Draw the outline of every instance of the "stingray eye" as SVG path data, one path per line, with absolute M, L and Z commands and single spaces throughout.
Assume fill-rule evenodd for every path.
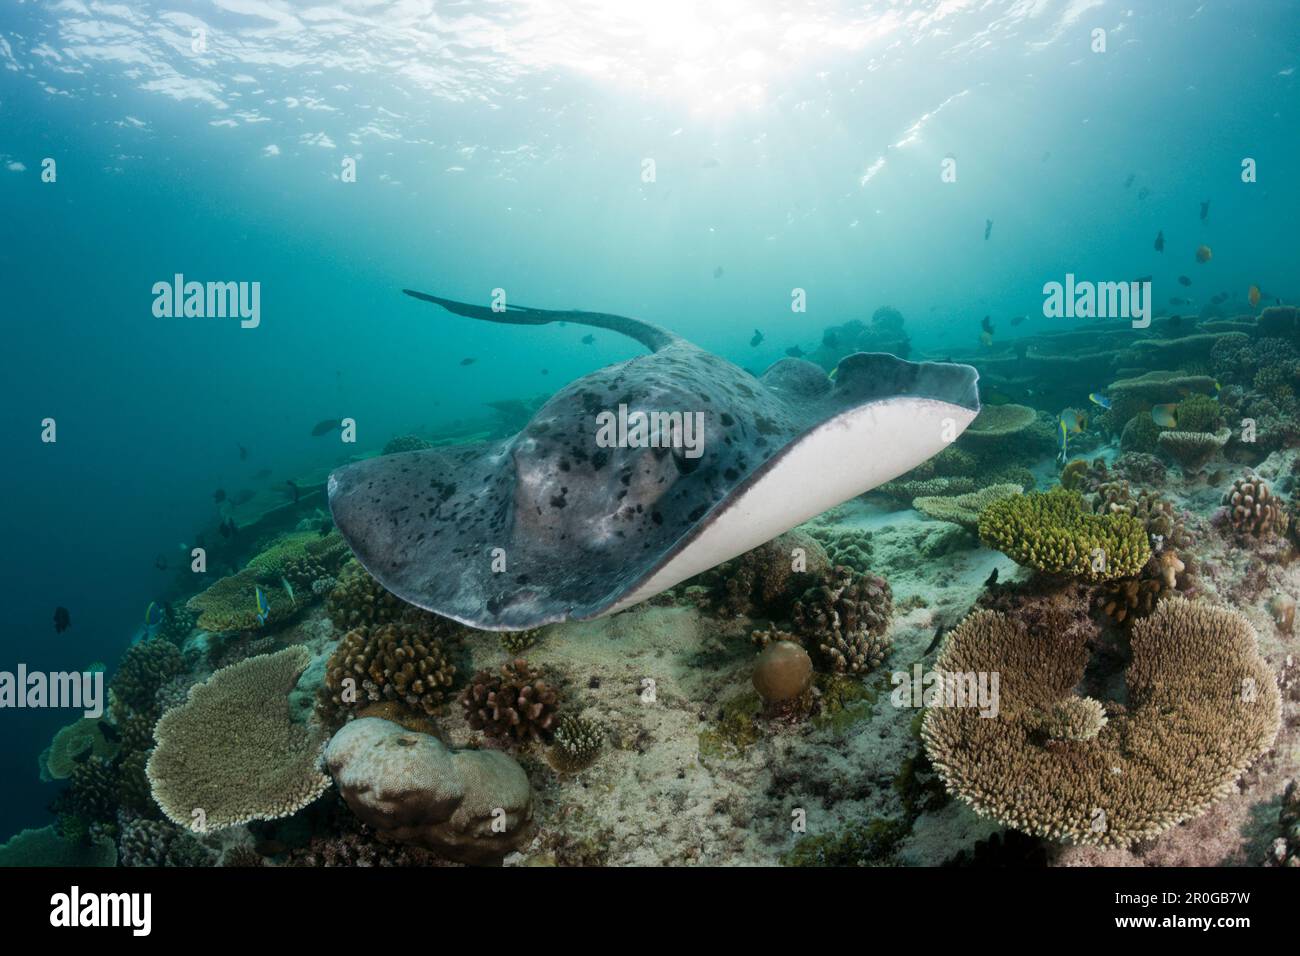
M 671 451 L 673 463 L 678 473 L 682 475 L 686 475 L 692 473 L 699 467 L 702 457 L 689 457 L 684 448 L 677 447 L 673 447 Z

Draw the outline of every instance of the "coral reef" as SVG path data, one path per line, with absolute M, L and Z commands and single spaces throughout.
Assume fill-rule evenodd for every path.
M 499 672 L 479 671 L 472 679 L 461 696 L 461 704 L 470 726 L 491 738 L 516 744 L 549 739 L 553 730 L 559 698 L 558 692 L 521 658 L 500 667 Z
M 211 831 L 255 820 L 268 820 L 291 815 L 317 798 L 330 782 L 317 768 L 322 740 L 289 719 L 288 695 L 311 658 L 304 648 L 296 645 L 274 654 L 253 657 L 215 672 L 205 683 L 194 686 L 185 704 L 167 712 L 155 727 L 156 746 L 146 768 L 153 796 L 168 819 L 195 832 Z
M 433 443 L 414 435 L 400 435 L 392 438 L 384 445 L 381 454 L 388 455 L 428 449 L 433 447 Z
M 118 843 L 120 866 L 173 867 L 213 866 L 216 856 L 187 832 L 169 823 L 137 818 L 122 821 Z
M 1300 867 L 1300 782 L 1292 780 L 1287 785 L 1283 794 L 1279 814 L 1279 824 L 1282 834 L 1274 839 L 1270 847 L 1267 863 L 1276 866 Z
M 728 616 L 784 618 L 789 612 L 792 602 L 830 567 L 826 553 L 816 539 L 797 529 L 786 533 L 723 564 L 700 576 L 699 582 L 709 589 L 709 601 L 718 613 Z
M 791 620 L 803 643 L 816 649 L 825 663 L 835 672 L 863 674 L 877 667 L 887 655 L 890 647 L 887 631 L 893 611 L 892 592 L 883 578 L 855 572 L 849 567 L 834 568 L 823 583 L 807 590 L 793 607 Z
M 326 726 L 339 727 L 358 709 L 376 701 L 397 701 L 419 714 L 432 715 L 445 700 L 457 672 L 445 649 L 444 642 L 449 626 L 436 624 L 437 619 L 426 616 L 420 619 L 395 621 L 373 627 L 357 627 L 343 637 L 327 663 L 325 678 L 319 694 L 317 711 Z
M 183 666 L 182 654 L 175 645 L 165 639 L 155 638 L 130 645 L 110 683 L 110 687 L 116 704 L 128 707 L 143 714 L 158 716 L 157 695 L 162 686 L 180 672 Z
M 1225 427 L 1216 432 L 1163 431 L 1158 435 L 1157 448 L 1168 455 L 1186 470 L 1195 471 L 1205 466 L 1227 443 L 1232 433 Z
M 1072 699 L 1088 664 L 1087 633 L 1080 631 L 1029 631 L 1018 622 L 997 612 L 975 611 L 948 637 L 935 668 L 946 675 L 1000 674 L 999 711 L 991 718 L 966 705 L 928 707 L 922 732 L 928 754 L 948 789 L 981 814 L 1028 833 L 1071 843 L 1123 846 L 1151 837 L 1202 812 L 1231 789 L 1244 769 L 1272 744 L 1280 723 L 1280 700 L 1274 676 L 1259 655 L 1252 626 L 1237 613 L 1191 601 L 1166 601 L 1133 628 L 1126 702 L 1106 704 L 1107 720 L 1090 739 L 1056 739 L 1042 735 L 1042 727 L 1061 703 Z
M 547 760 L 553 769 L 563 773 L 577 773 L 589 767 L 598 757 L 602 749 L 605 736 L 604 728 L 597 722 L 576 715 L 566 714 L 560 716 L 555 724 L 552 745 L 547 752 Z
M 391 839 L 424 847 L 457 861 L 478 864 L 498 861 L 525 840 L 532 814 L 532 792 L 525 773 L 513 759 L 498 751 L 451 750 L 431 735 L 413 733 L 393 723 L 376 718 L 362 718 L 348 723 L 330 741 L 325 751 L 325 762 L 344 800 L 358 818 Z
M 75 842 L 64 839 L 54 826 L 50 825 L 39 829 L 25 829 L 0 846 L 0 867 L 114 867 L 117 860 L 116 848 L 110 840 L 95 838 Z
M 755 663 L 752 678 L 753 686 L 763 700 L 769 713 L 787 711 L 797 708 L 809 698 L 813 680 L 813 663 L 806 650 L 800 644 L 787 640 L 775 640 L 767 643 Z
M 99 718 L 87 718 L 83 717 L 59 730 L 52 739 L 50 745 L 40 756 L 40 775 L 42 780 L 48 781 L 65 779 L 71 776 L 78 765 L 78 760 L 84 760 L 87 754 L 110 760 L 117 754 L 119 747 L 103 735 Z
M 967 494 L 938 497 L 919 497 L 913 500 L 912 507 L 928 517 L 957 524 L 978 534 L 980 513 L 985 507 L 996 501 L 1024 493 L 1020 484 L 995 484 Z
M 1247 475 L 1234 481 L 1233 485 L 1224 495 L 1223 504 L 1227 506 L 1227 518 L 1234 532 L 1239 536 L 1257 538 L 1272 538 L 1286 533 L 1289 522 L 1289 516 L 1282 500 L 1273 495 L 1268 483 L 1255 475 Z
M 264 626 L 258 619 L 257 588 L 261 586 L 261 573 L 254 569 L 245 569 L 239 573 L 220 579 L 204 591 L 190 598 L 186 605 L 190 610 L 198 613 L 197 625 L 206 631 L 223 632 L 249 630 Z M 270 612 L 265 625 L 275 625 L 289 618 L 298 608 L 296 603 L 282 587 L 267 587 L 263 591 L 267 598 Z
M 330 618 L 335 628 L 344 631 L 367 625 L 374 626 L 392 622 L 414 609 L 381 586 L 356 560 L 352 559 L 344 565 L 337 577 L 337 584 L 327 599 L 327 607 Z
M 1137 574 L 1150 556 L 1151 551 L 1143 525 L 1130 514 L 1091 514 L 1080 493 L 1057 487 L 1047 492 L 1026 494 L 996 501 L 985 508 L 980 517 L 979 534 L 984 543 L 1006 554 L 1018 563 L 1047 573 L 1077 576 L 1090 581 L 1100 581 Z

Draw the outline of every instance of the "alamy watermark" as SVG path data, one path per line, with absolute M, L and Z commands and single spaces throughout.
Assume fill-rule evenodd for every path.
M 999 713 L 999 700 L 1000 676 L 998 672 L 950 672 L 938 670 L 927 671 L 918 663 L 913 665 L 912 672 L 896 671 L 890 676 L 894 689 L 891 694 L 891 703 L 897 708 L 921 708 L 957 707 L 978 709 L 980 717 L 995 718 Z
M 1049 280 L 1043 287 L 1044 300 L 1043 315 L 1047 318 L 1119 318 L 1130 319 L 1135 330 L 1150 327 L 1152 314 L 1151 280 L 1147 279 L 1124 282 L 1107 282 L 1077 281 L 1073 273 L 1067 273 L 1064 283 Z
M 26 665 L 19 663 L 16 672 L 0 671 L 0 708 L 26 708 L 81 709 L 85 717 L 93 719 L 101 717 L 104 711 L 104 671 L 80 672 L 52 672 L 28 671 Z
M 694 459 L 703 455 L 704 431 L 704 412 L 628 411 L 627 404 L 619 404 L 617 412 L 605 410 L 596 415 L 597 428 L 596 445 L 602 448 L 645 448 L 682 448 L 684 457 Z
M 185 281 L 183 274 L 177 272 L 171 282 L 161 281 L 154 283 L 151 291 L 154 296 L 153 315 L 159 318 L 239 318 L 241 328 L 257 328 L 260 323 L 260 281 L 218 282 Z

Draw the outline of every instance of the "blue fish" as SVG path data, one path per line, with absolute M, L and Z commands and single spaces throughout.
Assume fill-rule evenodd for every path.
M 1089 394 L 1089 399 L 1095 404 L 1105 409 L 1109 410 L 1111 407 L 1111 400 L 1099 393 L 1094 392 Z
M 256 586 L 255 591 L 257 610 L 257 618 L 259 625 L 264 625 L 269 617 L 271 610 L 268 598 L 260 586 Z
M 146 629 L 154 628 L 161 625 L 165 616 L 163 609 L 157 602 L 152 601 L 147 605 L 144 621 Z

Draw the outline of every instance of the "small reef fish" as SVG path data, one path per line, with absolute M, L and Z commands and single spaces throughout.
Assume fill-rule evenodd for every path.
M 156 602 L 152 601 L 148 605 L 144 617 L 144 622 L 146 629 L 157 627 L 161 625 L 165 617 L 163 607 Z
M 985 581 L 983 586 L 987 589 L 991 587 L 997 583 L 999 576 L 999 569 L 995 567 Z
M 1261 292 L 1258 286 L 1253 285 L 1249 287 L 1248 296 L 1248 302 L 1253 307 L 1257 307 L 1261 298 Z
M 255 586 L 255 596 L 257 611 L 257 618 L 259 625 L 264 625 L 270 614 L 270 607 L 269 602 L 265 593 L 260 586 Z
M 1086 430 L 1088 419 L 1086 414 L 1072 408 L 1069 408 L 1062 412 L 1059 420 L 1064 427 L 1071 433 L 1080 433 Z
M 722 277 L 724 273 L 724 269 L 720 266 L 719 266 L 714 269 L 713 274 L 713 278 L 717 279 Z
M 1018 326 L 1028 319 L 1027 315 L 1022 314 L 1011 318 L 1010 321 L 1011 326 L 1015 327 Z
M 1067 461 L 1068 447 L 1068 431 L 1065 422 L 1058 420 L 1058 446 L 1060 450 L 1058 456 L 1058 462 L 1063 464 Z
M 984 238 L 986 241 L 990 238 L 991 230 L 994 222 L 990 219 L 986 219 L 986 223 L 984 233 Z
M 1162 229 L 1158 234 L 1154 242 L 1154 249 L 1158 252 L 1163 252 L 1165 242 Z
M 756 347 L 764 341 L 764 337 L 760 330 L 755 329 L 754 334 L 751 338 L 749 344 L 752 347 Z
M 293 498 L 295 504 L 299 502 L 300 494 L 300 490 L 293 480 L 286 480 L 286 483 Z
M 785 349 L 785 355 L 794 358 L 800 358 L 804 357 L 806 353 L 798 345 Z
M 296 599 L 291 585 L 287 578 L 283 577 L 281 579 L 282 585 L 290 600 L 291 604 L 296 604 Z
M 66 608 L 60 606 L 56 608 L 53 617 L 53 622 L 57 633 L 61 634 L 71 626 L 70 614 Z
M 1190 277 L 1183 275 L 1179 275 L 1177 281 L 1182 285 L 1186 287 L 1191 285 L 1191 281 Z
M 1143 200 L 1150 195 L 1150 191 L 1146 186 L 1141 187 L 1138 193 L 1138 199 Z
M 545 368 L 544 368 L 540 370 L 540 374 L 543 375 L 547 375 L 549 374 L 549 370 Z
M 248 456 L 248 451 L 242 444 L 238 446 L 239 452 L 239 456 L 240 460 L 247 460 Z
M 216 504 L 220 504 L 226 500 L 227 494 L 224 489 L 217 489 L 213 494 L 213 499 Z
M 1158 425 L 1168 428 L 1177 428 L 1177 403 L 1169 403 L 1156 405 L 1152 408 L 1151 413 L 1153 421 Z
M 980 337 L 980 343 L 985 347 L 991 347 L 993 343 L 993 336 L 987 332 L 981 332 Z
M 594 344 L 594 335 L 588 334 L 583 336 L 581 340 L 582 344 L 589 345 Z
M 991 321 L 990 316 L 986 315 L 981 322 L 981 326 L 982 330 L 990 335 L 994 334 L 995 328 Z
M 1089 400 L 1101 407 L 1108 410 L 1111 408 L 1111 400 L 1099 393 L 1095 392 L 1089 394 Z
M 1210 201 L 1202 201 L 1200 205 L 1200 220 L 1203 222 L 1207 220 L 1209 207 L 1210 207 Z
M 1132 185 L 1135 180 L 1135 174 L 1130 173 L 1127 177 L 1124 183 L 1124 188 L 1128 189 Z
M 1198 263 L 1204 264 L 1212 259 L 1212 249 L 1207 245 L 1201 245 L 1196 249 L 1195 258 Z
M 1180 297 L 1172 297 L 1168 300 L 1170 305 L 1190 305 L 1192 300 Z
M 932 640 L 922 656 L 927 656 L 935 650 L 941 642 L 948 629 L 946 625 L 941 624 L 937 627 Z
M 341 429 L 341 421 L 337 419 L 328 419 L 317 423 L 311 430 L 312 437 L 320 437 L 334 431 Z
M 463 367 L 469 366 L 475 363 L 478 360 L 474 357 L 466 357 L 460 361 L 459 365 Z

